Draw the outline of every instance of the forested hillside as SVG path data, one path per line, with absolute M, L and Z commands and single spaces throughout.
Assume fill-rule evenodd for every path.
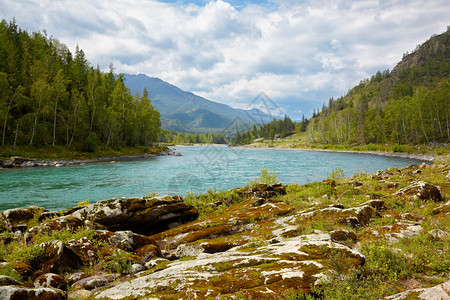
M 302 122 L 295 124 L 286 114 L 284 119 L 275 119 L 271 122 L 259 127 L 253 126 L 253 129 L 242 133 L 238 132 L 237 133 L 234 140 L 233 139 L 233 144 L 238 145 L 250 144 L 254 140 L 259 138 L 266 139 L 274 140 L 276 138 L 283 138 L 293 133 L 294 129 L 296 129 L 296 124 L 300 132 L 306 125 L 308 121 L 303 118 Z
M 410 54 L 406 53 L 401 62 L 391 71 L 378 72 L 369 79 L 365 79 L 357 86 L 353 88 L 343 97 L 336 99 L 331 98 L 328 103 L 316 112 L 310 121 L 307 130 L 310 142 L 338 144 L 344 143 L 353 144 L 383 143 L 406 144 L 437 142 L 450 142 L 450 28 L 445 33 L 432 37 Z
M 148 145 L 158 140 L 160 129 L 160 119 L 159 112 L 153 108 L 146 91 L 141 95 L 133 96 L 124 84 L 123 77 L 115 74 L 112 65 L 109 73 L 102 72 L 97 68 L 92 67 L 86 59 L 84 52 L 77 47 L 74 55 L 69 51 L 68 47 L 45 33 L 29 33 L 20 29 L 14 21 L 8 23 L 3 19 L 0 24 L 0 145 L 30 145 L 34 146 L 51 145 L 60 145 L 90 151 L 98 147 Z

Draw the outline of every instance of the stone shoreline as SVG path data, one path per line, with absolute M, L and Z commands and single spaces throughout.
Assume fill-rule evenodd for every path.
M 233 148 L 243 148 L 254 149 L 277 150 L 291 150 L 314 151 L 324 152 L 345 153 L 362 154 L 371 155 L 375 155 L 389 157 L 395 157 L 409 159 L 414 159 L 423 161 L 432 162 L 436 161 L 438 158 L 437 156 L 421 154 L 410 154 L 394 152 L 387 152 L 365 151 L 343 150 L 314 149 L 300 148 L 293 148 L 271 147 L 254 147 L 251 145 L 246 146 L 233 146 Z
M 12 156 L 10 160 L 4 161 L 0 161 L 0 169 L 11 168 L 19 168 L 42 167 L 62 167 L 68 165 L 74 165 L 78 164 L 82 165 L 87 163 L 106 162 L 111 162 L 119 160 L 123 160 L 141 158 L 145 158 L 159 156 L 181 156 L 181 154 L 176 152 L 172 149 L 167 148 L 164 151 L 157 154 L 151 154 L 129 155 L 118 156 L 108 157 L 101 157 L 89 159 L 79 160 L 38 160 L 16 156 Z

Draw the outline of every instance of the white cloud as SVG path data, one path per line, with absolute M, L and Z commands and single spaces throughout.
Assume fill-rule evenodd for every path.
M 10 20 L 15 17 L 18 25 L 30 31 L 46 30 L 74 50 L 77 43 L 83 49 L 91 63 L 106 69 L 111 61 L 118 72 L 143 73 L 161 78 L 181 88 L 236 107 L 245 107 L 247 102 L 263 91 L 274 100 L 284 104 L 287 111 L 309 111 L 311 106 L 319 106 L 330 97 L 341 95 L 362 79 L 373 74 L 379 69 L 393 68 L 404 52 L 413 50 L 416 45 L 423 42 L 433 34 L 443 32 L 450 23 L 447 0 L 422 1 L 418 0 L 306 1 L 273 0 L 263 4 L 247 2 L 245 6 L 235 1 L 198 1 L 187 4 L 177 4 L 161 3 L 154 0 L 143 1 L 33 0 L 26 1 L 0 0 L 0 17 Z

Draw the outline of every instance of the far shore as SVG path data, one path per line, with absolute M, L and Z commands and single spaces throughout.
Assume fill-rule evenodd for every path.
M 280 150 L 290 150 L 313 151 L 325 152 L 346 153 L 362 154 L 371 155 L 375 155 L 389 157 L 395 157 L 408 159 L 412 159 L 429 162 L 434 162 L 439 158 L 436 156 L 424 154 L 410 154 L 398 152 L 388 152 L 366 151 L 344 150 L 317 149 L 305 148 L 295 148 L 281 147 L 255 146 L 255 144 L 251 144 L 244 146 L 232 146 L 233 148 L 252 149 Z
M 106 162 L 113 162 L 121 160 L 135 159 L 152 157 L 161 156 L 181 156 L 181 154 L 174 151 L 173 149 L 168 148 L 163 151 L 159 153 L 155 154 L 146 154 L 128 155 L 105 157 L 100 157 L 88 159 L 62 160 L 39 160 L 28 158 L 16 157 L 10 161 L 12 166 L 6 166 L 8 161 L 0 162 L 0 169 L 15 168 L 45 167 L 62 167 L 68 165 L 82 165 L 87 163 Z M 15 158 L 16 162 L 13 162 Z

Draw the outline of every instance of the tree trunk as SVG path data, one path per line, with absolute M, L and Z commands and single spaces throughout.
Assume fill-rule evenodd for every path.
M 17 121 L 16 122 L 16 128 L 15 137 L 14 141 L 13 148 L 15 148 L 17 140 L 18 133 L 18 129 L 20 127 L 18 127 L 19 125 Z
M 41 102 L 39 99 L 38 109 L 36 113 L 35 120 L 34 118 L 34 123 L 32 131 L 32 135 L 30 141 L 30 146 L 32 145 L 34 138 L 36 134 L 36 130 L 37 126 L 38 115 L 40 111 L 41 103 Z
M 71 138 L 70 142 L 68 146 L 70 148 L 72 143 L 73 143 L 75 133 L 76 129 L 77 121 L 77 105 L 75 105 L 74 116 L 74 125 Z
M 56 130 L 57 113 L 58 99 L 58 95 L 56 98 L 54 111 L 54 115 L 53 130 L 53 137 L 52 146 L 55 146 Z
M 9 101 L 5 114 L 5 118 L 4 121 L 3 129 L 2 146 L 4 146 L 5 141 L 6 129 L 7 119 L 10 107 L 13 101 L 14 97 Z

